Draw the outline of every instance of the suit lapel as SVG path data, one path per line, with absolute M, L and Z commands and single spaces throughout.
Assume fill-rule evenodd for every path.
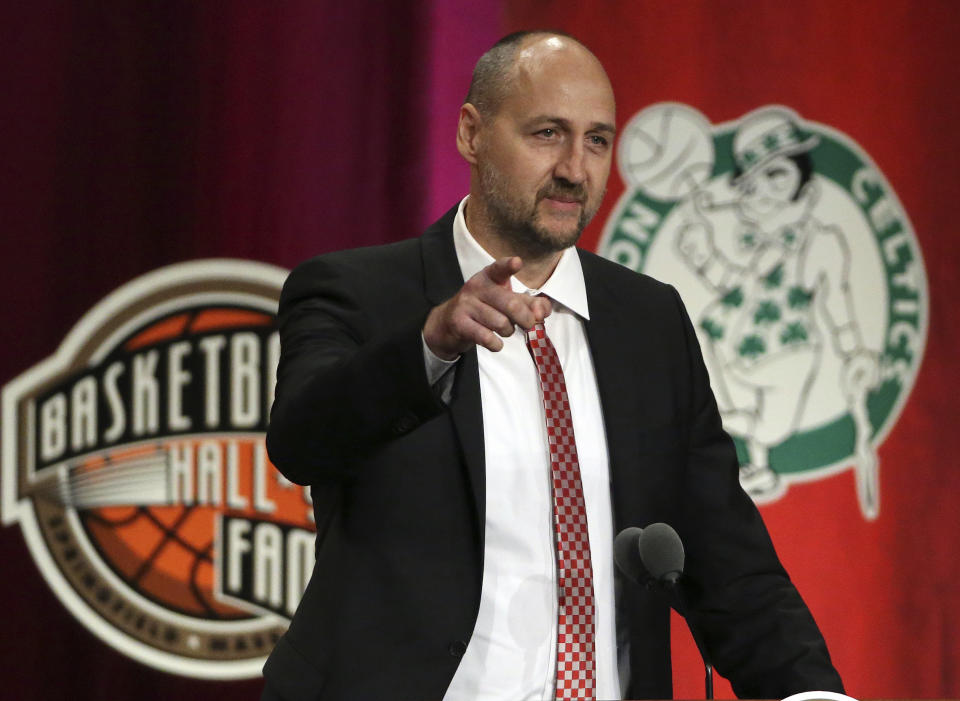
M 607 286 L 602 271 L 592 258 L 581 253 L 580 257 L 586 286 L 590 317 L 585 326 L 596 377 L 606 433 L 615 527 L 619 527 L 617 503 L 618 495 L 615 485 L 623 483 L 623 471 L 629 467 L 629 440 L 622 417 L 631 415 L 631 404 L 633 400 L 631 388 L 624 386 L 628 359 L 624 349 L 623 324 L 624 315 L 617 297 Z
M 456 375 L 450 407 L 451 418 L 460 443 L 463 459 L 467 469 L 469 482 L 474 497 L 476 525 L 482 541 L 484 530 L 485 508 L 485 453 L 483 437 L 483 422 L 477 353 L 475 349 L 464 353 L 456 370 Z M 454 296 L 464 283 L 453 243 L 452 224 L 457 208 L 454 207 L 422 235 L 421 242 L 426 296 L 433 307 Z

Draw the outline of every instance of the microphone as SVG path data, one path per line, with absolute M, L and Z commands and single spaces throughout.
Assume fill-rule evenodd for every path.
M 639 551 L 639 543 L 644 530 L 637 527 L 629 527 L 624 529 L 616 536 L 613 549 L 615 565 L 631 582 L 643 586 L 651 585 L 653 581 L 649 572 L 643 563 Z
M 663 523 L 654 523 L 645 528 L 629 527 L 620 532 L 616 537 L 614 543 L 614 560 L 618 568 L 633 582 L 651 589 L 654 585 L 671 586 L 677 583 L 683 571 L 685 557 L 682 542 L 673 528 Z
M 685 554 L 681 539 L 672 527 L 664 523 L 654 523 L 645 528 L 629 527 L 621 531 L 616 537 L 614 543 L 614 558 L 617 568 L 631 581 L 648 589 L 658 588 L 667 592 L 674 609 L 684 617 L 705 666 L 705 685 L 706 699 L 713 699 L 713 669 L 697 627 L 689 617 L 685 597 L 679 583 L 684 568 Z

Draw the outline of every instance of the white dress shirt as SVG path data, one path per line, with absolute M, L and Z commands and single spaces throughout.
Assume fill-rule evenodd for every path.
M 485 455 L 486 503 L 483 577 L 478 619 L 464 656 L 444 697 L 446 701 L 540 700 L 554 698 L 557 621 L 557 587 L 549 452 L 539 380 L 521 328 L 517 328 L 498 353 L 478 347 Z M 553 312 L 545 321 L 546 331 L 557 351 L 563 370 L 570 404 L 586 505 L 593 570 L 596 608 L 595 633 L 596 695 L 598 699 L 620 699 L 614 614 L 613 533 L 606 439 L 594 370 L 583 323 L 589 315 L 582 269 L 575 248 L 565 249 L 555 271 L 540 290 L 530 290 L 512 277 L 513 291 L 547 295 L 553 301 Z M 467 231 L 464 214 L 465 198 L 461 203 L 452 228 L 457 256 L 465 281 L 494 260 Z M 429 377 L 438 379 L 446 365 L 425 348 Z

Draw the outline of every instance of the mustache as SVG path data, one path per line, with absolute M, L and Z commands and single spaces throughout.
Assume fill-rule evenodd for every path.
M 568 181 L 556 180 L 538 190 L 537 197 L 538 201 L 549 198 L 554 200 L 559 198 L 575 200 L 582 205 L 586 202 L 587 196 L 585 188 L 582 184 L 569 183 Z

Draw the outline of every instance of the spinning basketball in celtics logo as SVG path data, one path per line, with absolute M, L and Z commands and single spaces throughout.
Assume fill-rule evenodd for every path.
M 883 176 L 854 142 L 829 127 L 805 122 L 785 107 L 764 107 L 735 122 L 714 127 L 697 111 L 680 104 L 658 104 L 639 113 L 628 123 L 617 154 L 621 175 L 629 187 L 607 224 L 600 250 L 611 259 L 676 284 L 698 331 L 726 429 L 736 438 L 741 461 L 741 485 L 760 503 L 782 497 L 791 482 L 854 468 L 861 511 L 869 519 L 879 513 L 878 444 L 892 426 L 910 390 L 921 357 L 926 331 L 926 288 L 920 252 L 907 218 Z

